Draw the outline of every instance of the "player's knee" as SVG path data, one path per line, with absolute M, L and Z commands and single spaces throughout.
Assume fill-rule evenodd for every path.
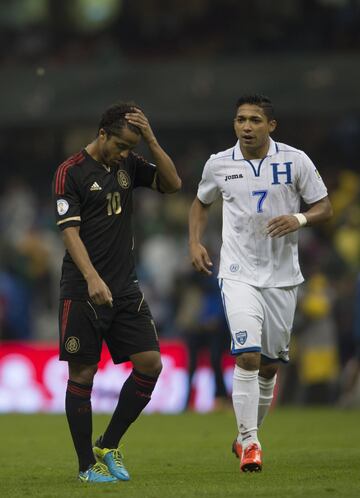
M 264 378 L 266 379 L 270 379 L 273 378 L 276 374 L 278 370 L 278 366 L 279 367 L 277 363 L 272 363 L 270 364 L 261 364 L 260 366 L 259 375 Z
M 152 362 L 148 365 L 148 370 L 147 375 L 149 375 L 155 378 L 159 376 L 162 370 L 162 364 L 161 360 L 160 355 L 158 357 L 154 358 Z
M 144 374 L 155 378 L 159 376 L 162 370 L 162 366 L 161 357 L 159 353 L 155 351 L 149 351 L 151 352 L 146 352 L 133 355 L 131 358 L 134 368 L 138 371 Z
M 240 354 L 236 358 L 236 363 L 239 367 L 244 369 L 245 370 L 259 370 L 260 366 L 260 353 L 256 352 L 248 352 Z
M 162 370 L 162 363 L 160 359 L 155 365 L 154 364 L 152 376 L 154 377 L 158 377 L 160 374 Z
M 92 384 L 93 380 L 98 368 L 98 364 L 88 365 L 80 364 L 69 362 L 69 379 L 75 382 L 82 384 Z
M 141 373 L 147 375 L 150 377 L 156 378 L 159 377 L 160 374 L 162 370 L 162 365 L 161 363 L 159 364 L 155 364 L 151 365 L 143 366 L 139 368 L 135 368 Z

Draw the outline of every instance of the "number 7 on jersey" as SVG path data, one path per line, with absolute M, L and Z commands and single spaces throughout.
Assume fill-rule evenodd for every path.
M 266 190 L 260 190 L 256 191 L 253 191 L 252 194 L 254 196 L 259 196 L 258 202 L 257 205 L 257 211 L 258 213 L 262 213 L 263 211 L 262 207 L 265 199 L 268 193 L 268 191 Z

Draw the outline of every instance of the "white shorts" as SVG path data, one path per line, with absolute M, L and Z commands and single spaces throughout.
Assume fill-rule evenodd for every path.
M 236 355 L 246 352 L 259 352 L 269 360 L 289 362 L 289 345 L 291 332 L 296 306 L 298 286 L 279 288 L 258 288 L 243 282 L 227 279 L 219 279 L 224 309 L 232 339 L 231 344 L 231 354 Z

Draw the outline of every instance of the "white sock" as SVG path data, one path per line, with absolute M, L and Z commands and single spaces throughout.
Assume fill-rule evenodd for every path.
M 268 412 L 273 398 L 273 394 L 277 376 L 275 376 L 269 379 L 262 377 L 259 374 L 258 379 L 260 394 L 259 398 L 258 415 L 257 424 L 259 428 Z
M 235 365 L 233 376 L 233 391 L 232 393 L 233 405 L 237 422 L 238 430 L 238 442 L 242 444 L 245 447 L 254 442 L 258 443 L 257 432 L 257 424 L 259 397 L 259 393 L 258 370 L 253 370 L 251 371 L 245 370 Z

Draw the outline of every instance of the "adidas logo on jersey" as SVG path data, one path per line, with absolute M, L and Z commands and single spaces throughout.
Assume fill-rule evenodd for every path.
M 102 190 L 102 189 L 96 181 L 95 181 L 90 188 L 90 191 L 97 191 Z
M 226 175 L 225 177 L 225 181 L 241 178 L 243 178 L 243 175 L 241 174 L 235 174 L 231 175 Z

